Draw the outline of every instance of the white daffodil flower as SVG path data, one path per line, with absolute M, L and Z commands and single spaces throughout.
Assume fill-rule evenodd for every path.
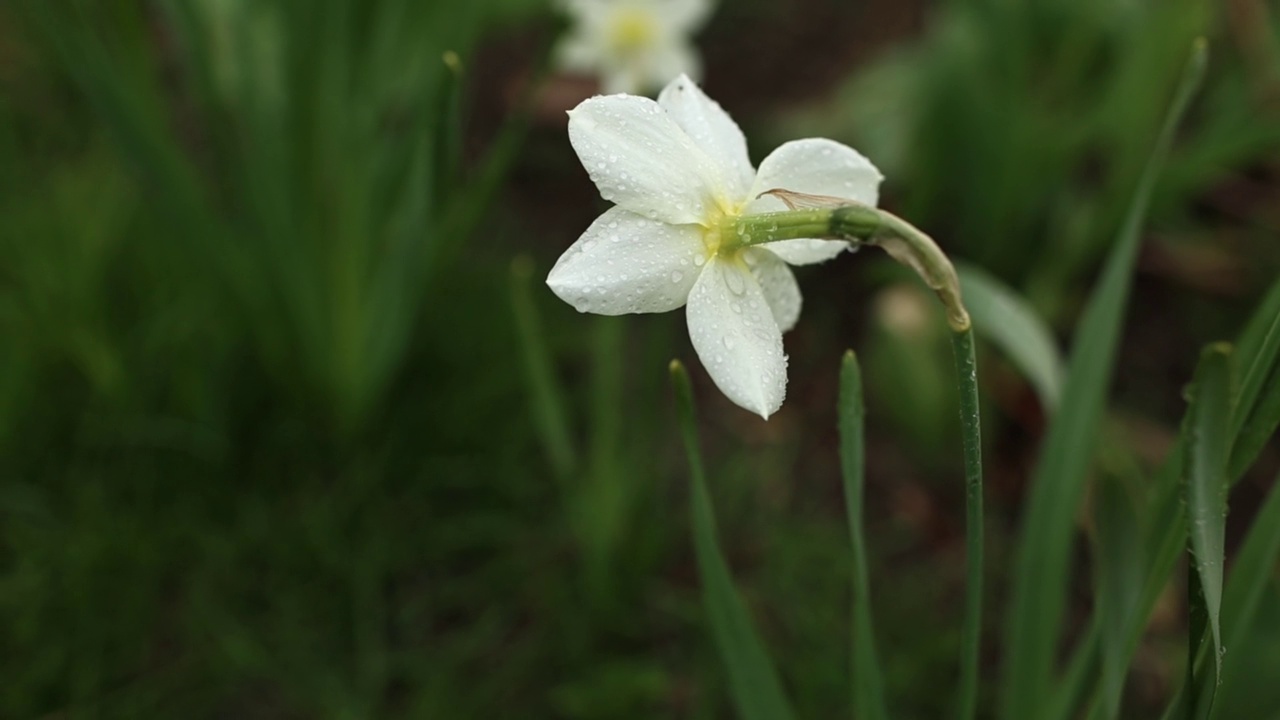
M 564 6 L 574 22 L 570 32 L 557 48 L 556 57 L 559 66 L 568 71 L 599 75 L 604 93 L 643 93 L 655 90 L 682 73 L 697 77 L 700 72 L 700 60 L 690 42 L 691 35 L 700 28 L 712 9 L 711 0 L 565 0 Z
M 740 217 L 788 209 L 778 197 L 764 193 L 774 190 L 842 198 L 867 206 L 876 205 L 881 174 L 862 154 L 827 138 L 790 141 L 766 157 L 757 171 L 750 162 L 743 133 L 726 112 L 683 75 L 670 83 L 655 100 L 627 95 L 599 96 L 586 100 L 568 114 L 570 142 L 603 197 L 613 203 L 560 258 L 546 280 L 553 291 L 580 311 L 609 315 L 671 311 L 687 304 L 687 323 L 694 348 L 716 385 L 735 403 L 766 418 L 780 407 L 785 394 L 787 361 L 781 335 L 795 325 L 801 308 L 801 294 L 789 266 L 825 262 L 850 246 L 845 241 L 801 238 L 758 244 L 738 234 Z

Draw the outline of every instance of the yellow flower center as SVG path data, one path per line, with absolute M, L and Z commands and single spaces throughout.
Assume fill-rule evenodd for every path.
M 737 252 L 750 239 L 739 234 L 737 224 L 745 203 L 735 203 L 722 196 L 717 198 L 717 203 L 713 206 L 703 224 L 705 228 L 703 238 L 707 259 L 720 255 L 724 260 L 733 257 Z
M 609 35 L 610 44 L 620 54 L 633 54 L 651 45 L 658 34 L 658 27 L 651 13 L 635 8 L 623 8 L 618 10 L 613 20 Z

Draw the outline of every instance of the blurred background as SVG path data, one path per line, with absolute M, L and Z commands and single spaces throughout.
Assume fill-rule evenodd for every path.
M 557 257 L 605 207 L 567 144 L 564 111 L 595 91 L 592 78 L 558 75 L 548 61 L 567 20 L 544 0 L 376 0 L 12 0 L 0 4 L 0 718 L 722 718 L 732 711 L 704 622 L 688 530 L 686 473 L 666 371 L 670 357 L 694 360 L 681 313 L 615 319 L 577 314 L 542 282 Z M 1068 349 L 1071 330 L 1124 211 L 1194 36 L 1210 37 L 1210 74 L 1156 190 L 1099 460 L 1105 472 L 1138 479 L 1170 449 L 1199 346 L 1234 336 L 1280 268 L 1280 5 L 1270 0 L 722 0 L 697 38 L 708 92 L 745 128 L 756 161 L 785 139 L 824 135 L 858 147 L 885 172 L 884 204 L 933 235 L 949 253 L 1023 292 Z M 949 709 L 959 643 L 964 547 L 960 452 L 947 332 L 936 302 L 883 255 L 868 252 L 798 271 L 807 308 L 785 343 L 791 359 L 788 402 L 766 423 L 726 401 L 691 361 L 722 543 L 803 718 L 846 713 L 849 561 L 835 442 L 835 392 L 840 353 L 854 347 L 864 361 L 869 414 L 867 506 L 875 611 L 889 697 L 900 718 L 937 718 Z M 1029 384 L 992 348 L 982 347 L 988 474 L 989 622 L 998 637 L 1009 551 L 1046 412 Z M 1173 587 L 1157 609 L 1132 670 L 1124 717 L 1156 716 L 1182 672 L 1183 592 Z M 1232 495 L 1232 521 L 1247 519 L 1280 467 L 1275 443 Z M 1247 683 L 1249 697 L 1221 690 L 1224 717 L 1277 717 L 1280 687 Z M 1261 674 L 1280 665 L 1275 642 L 1230 651 Z M 1081 549 L 1071 618 L 1090 611 L 1088 555 Z M 1280 631 L 1280 597 L 1273 586 L 1259 625 Z M 993 640 L 985 659 L 994 678 L 1001 658 Z

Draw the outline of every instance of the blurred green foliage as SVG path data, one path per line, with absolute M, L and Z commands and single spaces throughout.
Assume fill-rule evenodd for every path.
M 562 125 L 529 131 L 521 102 L 479 73 L 479 52 L 517 36 L 546 44 L 556 27 L 539 0 L 451 3 L 404 0 L 17 0 L 0 10 L 0 717 L 725 717 L 731 706 L 701 612 L 684 510 L 687 490 L 664 374 L 670 355 L 687 353 L 680 316 L 630 320 L 579 316 L 542 291 L 541 276 L 570 238 L 542 215 L 493 210 L 545 178 L 573 199 Z M 928 32 L 855 81 L 816 134 L 854 138 L 885 171 L 906 216 L 1022 290 L 1061 324 L 1070 318 L 1132 188 L 1189 37 L 1224 23 L 1209 3 L 953 0 L 940 6 Z M 959 640 L 953 600 L 962 575 L 948 507 L 961 496 L 945 469 L 957 453 L 942 337 L 878 312 L 864 338 L 851 337 L 863 319 L 833 307 L 869 293 L 845 289 L 846 268 L 802 275 L 809 309 L 792 337 L 792 398 L 767 427 L 709 396 L 702 431 L 722 543 L 800 717 L 833 717 L 847 708 L 849 544 L 839 505 L 834 406 L 837 353 L 860 340 L 867 344 L 869 561 L 889 706 L 901 717 L 938 717 L 949 705 L 947 688 Z M 1155 198 L 1158 224 L 1187 223 L 1194 240 L 1212 239 L 1196 202 L 1214 183 L 1275 153 L 1279 123 L 1258 100 L 1244 60 L 1225 52 Z M 1275 707 L 1260 680 L 1227 671 L 1218 702 L 1247 713 Z M 996 514 L 989 563 L 998 588 L 1012 541 Z M 1240 317 L 1189 300 L 1216 336 L 1234 336 Z M 1259 635 L 1277 623 L 1275 584 L 1259 591 Z M 1279 261 L 1271 244 L 1247 262 L 1260 278 Z M 1180 670 L 1161 655 L 1143 678 L 1157 683 Z M 1274 652 L 1256 643 L 1228 651 L 1264 663 Z M 498 131 L 477 132 L 486 101 Z M 1156 705 L 1136 697 L 1135 717 Z M 1249 232 L 1275 241 L 1262 221 Z
M 1082 278 L 1097 266 L 1125 209 L 1126 192 L 1137 182 L 1149 141 L 1159 128 L 1166 91 L 1176 79 L 1184 51 L 1195 37 L 1208 35 L 1220 49 L 1204 98 L 1153 199 L 1157 223 L 1183 222 L 1182 236 L 1195 238 L 1195 198 L 1259 158 L 1280 154 L 1280 107 L 1276 105 L 1274 28 L 1253 28 L 1251 37 L 1233 38 L 1230 13 L 1243 14 L 1257 3 L 1192 0 L 1042 0 L 950 0 L 927 15 L 924 37 L 892 49 L 868 69 L 851 77 L 830 101 L 792 114 L 786 133 L 832 136 L 860 147 L 894 180 L 902 214 L 934 234 L 944 247 L 1009 281 L 1058 323 L 1073 316 L 1081 295 Z M 1253 277 L 1264 279 L 1277 268 L 1272 254 Z

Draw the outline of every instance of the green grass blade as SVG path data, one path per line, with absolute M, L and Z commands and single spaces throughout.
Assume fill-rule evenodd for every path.
M 706 484 L 697 432 L 691 384 L 687 372 L 679 361 L 672 360 L 670 370 L 677 400 L 679 422 L 689 462 L 692 481 L 692 520 L 695 550 L 704 596 L 704 603 L 716 644 L 729 675 L 731 695 L 740 717 L 746 720 L 784 720 L 794 717 L 773 663 L 756 631 L 748 610 L 737 592 L 727 563 L 718 545 L 713 507 Z
M 1081 706 L 1090 689 L 1095 685 L 1093 681 L 1099 677 L 1098 669 L 1101 659 L 1100 646 L 1101 642 L 1100 619 L 1095 615 L 1088 631 L 1069 662 L 1062 681 L 1042 715 L 1042 720 L 1070 720 L 1081 716 Z
M 1223 648 L 1243 646 L 1254 629 L 1255 620 L 1265 592 L 1274 580 L 1274 570 L 1280 558 L 1280 478 L 1278 476 L 1236 556 L 1222 599 L 1222 616 Z M 1201 695 L 1210 689 L 1205 686 L 1214 681 L 1207 676 L 1201 683 Z M 1199 717 L 1205 717 L 1207 713 L 1200 713 Z
M 1212 704 L 1212 690 L 1220 682 L 1222 646 L 1220 615 L 1223 587 L 1223 570 L 1225 551 L 1225 523 L 1228 485 L 1226 475 L 1231 442 L 1230 429 L 1232 388 L 1230 345 L 1216 344 L 1205 349 L 1197 370 L 1189 409 L 1184 480 L 1187 512 L 1188 548 L 1192 555 L 1193 572 L 1189 584 L 1192 615 L 1188 662 L 1188 688 L 1195 690 L 1198 686 L 1191 681 L 1200 650 L 1199 646 L 1206 625 L 1211 644 L 1214 682 L 1209 694 L 1199 697 L 1193 694 L 1189 699 L 1189 707 L 1194 708 L 1201 703 Z
M 1168 581 L 1170 573 L 1186 546 L 1186 520 L 1180 482 L 1185 452 L 1185 437 L 1180 435 L 1178 445 L 1155 476 L 1156 497 L 1149 505 L 1154 508 L 1147 530 L 1145 557 L 1149 559 L 1144 575 L 1142 600 L 1124 631 L 1127 647 L 1125 658 L 1131 658 L 1139 645 L 1147 618 Z M 1253 404 L 1255 412 L 1235 439 L 1228 471 L 1228 481 L 1233 484 L 1238 481 L 1274 431 L 1280 416 L 1280 380 L 1273 372 L 1272 379 L 1263 387 L 1261 398 L 1252 403 L 1238 390 L 1232 407 L 1238 408 Z M 1253 367 L 1262 351 L 1265 337 L 1274 319 L 1280 312 L 1280 280 L 1272 287 L 1242 331 L 1236 344 L 1238 367 Z M 1096 647 L 1100 641 L 1100 629 L 1096 622 L 1075 654 L 1078 660 L 1086 647 Z M 1170 718 L 1183 714 L 1184 688 L 1180 688 L 1178 699 L 1169 707 Z M 1223 618 L 1229 617 L 1229 605 L 1224 598 Z M 1232 644 L 1229 639 L 1224 645 L 1229 648 Z
M 1147 565 L 1141 520 L 1135 502 L 1119 479 L 1105 474 L 1097 484 L 1094 515 L 1096 532 L 1097 621 L 1101 626 L 1099 641 L 1101 668 L 1099 679 L 1099 697 L 1092 717 L 1100 719 L 1118 718 L 1129 662 L 1129 655 L 1126 630 L 1133 622 L 1141 604 L 1143 585 L 1142 569 Z
M 976 331 L 995 344 L 1024 375 L 1035 390 L 1048 414 L 1055 410 L 1060 398 L 1064 372 L 1063 361 L 1052 334 L 1045 323 L 1018 293 L 979 267 L 958 263 L 957 268 L 965 304 L 971 315 Z
M 1273 570 L 1280 557 L 1280 478 L 1277 478 L 1263 506 L 1258 513 L 1250 530 L 1237 554 L 1223 594 L 1221 611 L 1223 644 L 1224 649 L 1242 646 L 1248 641 L 1261 603 L 1268 586 L 1274 582 Z M 1187 680 L 1172 699 L 1163 717 L 1169 719 L 1189 716 L 1194 706 L 1189 706 L 1187 689 L 1193 686 L 1194 678 L 1188 673 Z M 1196 690 L 1201 698 L 1212 696 L 1217 686 L 1217 676 L 1202 673 Z M 1217 716 L 1217 707 L 1202 702 L 1193 716 L 1200 719 Z
M 511 264 L 510 285 L 512 309 L 518 334 L 526 381 L 531 398 L 531 409 L 533 424 L 556 477 L 562 484 L 567 483 L 576 465 L 576 454 L 563 401 L 563 395 L 552 369 L 551 356 L 546 344 L 544 330 L 530 286 L 533 272 L 532 263 L 527 257 L 517 257 Z
M 1096 440 L 1139 243 L 1140 231 L 1155 183 L 1183 114 L 1202 79 L 1207 51 L 1202 41 L 1195 47 L 1160 134 L 1140 180 L 1122 228 L 1097 287 L 1080 322 L 1063 393 L 1064 400 L 1051 427 L 1035 473 L 1024 527 L 1030 529 L 1024 536 L 1016 562 L 1005 671 L 1004 717 L 1020 720 L 1036 716 L 1050 691 L 1058 645 L 1075 512 L 1079 503 Z
M 1233 431 L 1238 432 L 1249 414 L 1249 410 L 1275 365 L 1280 352 L 1280 280 L 1277 280 L 1268 291 L 1241 333 L 1237 345 L 1237 359 L 1240 364 L 1241 382 L 1233 416 Z
M 882 672 L 876 650 L 870 600 L 869 574 L 863 529 L 864 453 L 864 408 L 859 364 L 853 352 L 847 350 L 841 364 L 839 405 L 838 409 L 841 465 L 847 513 L 852 545 L 853 579 L 852 697 L 854 716 L 860 720 L 882 720 L 889 717 L 885 703 Z

